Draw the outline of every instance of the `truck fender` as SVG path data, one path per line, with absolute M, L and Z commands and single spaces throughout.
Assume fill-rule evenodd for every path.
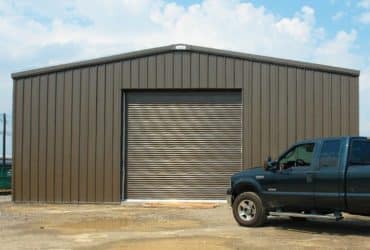
M 262 190 L 262 189 L 259 183 L 253 179 L 251 178 L 247 178 L 249 179 L 245 179 L 237 181 L 234 185 L 233 192 L 233 196 L 235 197 L 241 193 L 244 192 L 253 192 L 257 194 L 260 194 Z

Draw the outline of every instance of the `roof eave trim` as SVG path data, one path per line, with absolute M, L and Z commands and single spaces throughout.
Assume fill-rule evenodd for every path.
M 262 56 L 244 53 L 197 46 L 184 44 L 174 44 L 172 45 L 153 48 L 130 52 L 116 55 L 81 61 L 53 66 L 46 67 L 12 73 L 11 76 L 14 80 L 21 78 L 44 74 L 84 67 L 95 66 L 101 64 L 112 63 L 130 59 L 176 51 L 186 51 L 211 54 L 228 57 L 232 57 L 247 60 L 265 63 L 301 68 L 305 69 L 336 73 L 349 75 L 358 77 L 361 71 L 357 70 L 344 68 L 318 64 L 303 62 L 299 61 Z

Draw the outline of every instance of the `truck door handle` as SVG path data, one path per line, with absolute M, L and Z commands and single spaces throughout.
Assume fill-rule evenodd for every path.
M 316 171 L 308 171 L 304 172 L 306 173 L 306 182 L 308 183 L 312 183 L 313 179 L 313 175 L 318 172 Z

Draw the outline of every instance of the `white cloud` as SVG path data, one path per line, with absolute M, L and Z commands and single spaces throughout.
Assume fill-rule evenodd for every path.
M 345 14 L 343 11 L 339 11 L 337 12 L 332 16 L 332 20 L 335 21 L 337 21 L 343 18 Z
M 263 6 L 259 7 L 235 0 L 230 1 L 222 0 L 205 0 L 198 4 L 194 4 L 187 8 L 179 4 L 145 0 L 135 1 L 115 1 L 111 0 L 92 4 L 86 0 L 75 0 L 75 1 L 58 3 L 59 13 L 51 6 L 43 6 L 38 0 L 31 4 L 27 1 L 17 1 L 17 5 L 11 5 L 8 11 L 9 15 L 0 16 L 0 46 L 7 49 L 2 50 L 2 55 L 16 60 L 39 53 L 45 46 L 74 44 L 82 49 L 72 59 L 94 57 L 127 50 L 160 45 L 176 42 L 184 42 L 246 51 L 256 53 L 300 59 L 307 59 L 311 51 L 324 35 L 323 28 L 316 26 L 315 21 L 315 12 L 311 7 L 305 6 L 293 16 L 281 18 L 267 11 Z M 13 13 L 22 12 L 29 9 L 48 21 L 45 22 L 28 15 L 13 15 Z M 88 25 L 81 24 L 84 20 Z
M 5 100 L 0 107 L 9 112 L 11 108 L 11 84 L 9 73 L 27 68 L 84 59 L 118 53 L 131 50 L 152 47 L 180 42 L 259 54 L 331 64 L 348 67 L 361 67 L 360 57 L 353 52 L 357 37 L 357 31 L 338 31 L 334 37 L 328 37 L 324 28 L 317 24 L 315 10 L 308 6 L 304 6 L 291 16 L 284 16 L 274 13 L 262 6 L 239 0 L 203 0 L 199 3 L 188 6 L 162 0 L 121 0 L 91 1 L 86 0 L 54 1 L 34 0 L 0 1 L 0 67 L 4 70 L 0 71 L 0 79 L 6 83 L 1 87 L 0 100 Z M 366 6 L 365 1 L 361 1 L 361 6 Z
M 370 67 L 366 67 L 361 73 L 360 80 L 360 92 L 365 91 L 369 91 L 370 93 Z M 369 106 L 370 108 L 370 105 Z
M 370 12 L 363 12 L 363 14 L 362 12 L 358 18 L 359 21 L 364 24 L 370 24 Z
M 310 41 L 312 33 L 312 28 L 314 24 L 315 20 L 315 13 L 313 9 L 309 7 L 305 6 L 297 13 L 295 17 L 291 18 L 284 18 L 277 22 L 276 26 L 279 32 L 285 33 L 291 36 L 294 40 L 298 40 L 304 42 Z
M 360 2 L 359 0 L 358 6 L 359 6 L 363 8 L 367 8 L 366 9 L 370 8 L 370 0 L 361 0 Z
M 358 6 L 366 10 L 363 12 L 356 18 L 360 23 L 365 24 L 370 24 L 370 11 L 367 9 L 370 9 L 370 0 L 361 0 L 360 2 L 359 0 Z
M 353 47 L 357 37 L 357 33 L 354 29 L 351 32 L 339 31 L 333 39 L 330 39 L 322 43 L 315 49 L 314 54 L 314 58 L 316 62 L 327 64 L 340 66 L 347 67 L 358 67 L 359 62 L 361 58 L 352 52 Z

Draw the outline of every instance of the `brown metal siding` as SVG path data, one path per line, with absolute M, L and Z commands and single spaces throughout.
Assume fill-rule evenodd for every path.
M 111 197 L 110 201 L 116 202 L 121 199 L 121 171 L 120 167 L 121 159 L 121 111 L 121 95 L 122 73 L 122 68 L 121 63 L 115 63 L 114 65 L 113 82 L 114 86 L 113 87 L 113 137 L 113 142 L 112 148 L 113 146 L 112 155 L 112 178 L 110 196 Z
M 88 195 L 87 197 L 88 187 L 87 185 L 88 181 L 88 172 L 89 168 L 88 161 L 88 142 L 89 136 L 88 138 L 89 132 L 89 108 L 88 104 L 89 100 L 89 88 L 91 87 L 89 83 L 89 68 L 81 69 L 81 77 L 80 100 L 80 116 L 79 139 L 79 160 L 78 164 L 79 168 L 79 201 L 84 202 L 88 202 Z
M 278 82 L 279 87 L 278 94 L 279 92 L 278 101 L 278 108 L 279 106 L 278 113 L 279 115 L 277 123 L 278 124 L 277 128 L 278 138 L 278 152 L 281 152 L 282 149 L 287 147 L 288 145 L 287 141 L 288 135 L 287 136 L 288 128 L 289 117 L 288 114 L 288 96 L 287 67 L 282 66 L 278 66 L 278 78 L 279 84 Z M 253 163 L 255 164 L 259 164 L 261 159 L 259 158 L 255 158 Z M 252 133 L 254 133 L 253 130 Z
M 63 165 L 62 188 L 62 201 L 71 201 L 71 163 L 72 165 L 71 158 L 71 145 L 72 137 L 71 139 L 72 125 L 72 99 L 73 95 L 72 91 L 73 77 L 73 70 L 68 70 L 65 75 L 64 88 L 64 109 L 63 122 L 64 120 L 63 129 Z
M 104 86 L 106 78 L 105 77 L 105 64 L 98 67 L 97 93 L 96 110 L 97 114 L 96 115 L 97 126 L 96 127 L 96 138 L 95 167 L 96 167 L 95 174 L 95 181 L 93 180 L 92 182 L 95 189 L 95 200 L 98 202 L 103 202 L 104 200 L 103 193 L 104 195 L 104 178 L 105 164 L 104 160 L 105 150 L 105 145 L 104 141 L 105 137 L 105 128 L 104 130 L 105 122 L 105 103 L 106 105 L 105 94 L 106 86 Z
M 250 127 L 251 127 L 252 115 L 251 109 L 252 95 L 251 87 L 252 79 L 252 63 L 248 61 L 243 61 L 243 77 L 244 87 L 242 93 L 243 112 L 242 116 L 243 122 L 243 145 L 242 143 L 243 151 L 243 157 L 242 161 L 244 166 L 251 166 L 252 160 L 252 155 L 251 146 L 252 140 L 250 139 L 252 135 Z
M 55 137 L 55 129 L 56 119 L 55 121 L 56 113 L 56 107 L 55 103 L 56 97 L 56 74 L 50 74 L 48 78 L 48 103 L 47 107 L 48 111 L 47 120 L 47 148 L 46 183 L 46 201 L 50 202 L 54 202 L 54 180 L 55 158 L 55 146 L 56 142 Z
M 103 190 L 102 196 L 105 202 L 112 201 L 113 197 L 112 196 L 112 182 L 113 174 L 112 176 L 113 164 L 113 154 L 112 156 L 113 148 L 113 108 L 114 99 L 113 101 L 114 81 L 113 83 L 114 77 L 114 64 L 109 64 L 106 68 L 105 98 L 104 121 L 104 139 L 103 137 L 104 143 L 104 159 L 102 165 L 104 166 L 102 182 L 104 183 L 102 192 Z
M 358 116 L 358 77 L 348 74 L 308 68 L 248 60 L 237 57 L 188 51 L 177 51 L 124 60 L 101 65 L 89 66 L 17 79 L 14 83 L 14 114 L 15 118 L 14 133 L 14 201 L 66 202 L 119 202 L 121 189 L 120 170 L 121 154 L 120 150 L 121 122 L 121 89 L 242 89 L 243 109 L 243 160 L 245 168 L 260 164 L 270 154 L 274 158 L 291 143 L 301 139 L 319 136 L 358 135 L 359 131 Z
M 98 132 L 96 128 L 97 128 L 97 122 L 98 122 L 96 114 L 97 114 L 97 96 L 96 92 L 97 86 L 97 67 L 91 67 L 89 74 L 89 83 L 88 118 L 88 145 L 87 178 L 87 201 L 91 202 L 95 201 L 96 197 L 96 186 L 99 185 L 95 180 L 96 174 L 96 148 L 97 146 L 96 141 L 96 137 Z
M 81 155 L 80 154 L 80 136 L 81 108 L 80 102 L 81 102 L 80 94 L 81 86 L 81 70 L 73 70 L 72 88 L 72 92 L 71 121 L 71 129 L 72 127 L 71 136 L 71 159 L 70 163 L 71 173 L 70 178 L 71 184 L 70 188 L 71 194 L 70 200 L 73 202 L 77 202 L 79 199 L 79 174 L 80 168 L 79 163 Z
M 270 101 L 269 114 L 270 114 L 269 119 L 269 123 L 272 124 L 268 126 L 270 131 L 269 134 L 270 144 L 270 148 L 269 153 L 270 151 L 271 156 L 276 156 L 279 152 L 280 154 L 279 147 L 279 134 L 277 128 L 279 121 L 279 95 L 278 72 L 278 66 L 274 65 L 270 65 L 269 68 L 269 74 L 270 78 L 269 83 L 270 96 L 269 101 Z
M 13 144 L 14 160 L 13 158 L 14 166 L 13 164 L 14 172 L 13 170 L 14 175 L 13 178 L 14 182 L 13 189 L 13 200 L 22 200 L 23 186 L 22 174 L 23 170 L 23 161 L 22 163 L 23 155 L 22 147 L 23 145 L 23 128 L 24 124 L 23 115 L 23 103 L 24 97 L 23 99 L 24 87 L 24 80 L 18 80 L 14 82 L 15 99 L 14 102 L 15 118 L 14 125 L 15 129 L 13 134 L 15 143 Z
M 24 86 L 24 103 L 23 120 L 24 118 L 23 125 L 23 133 L 22 156 L 23 154 L 22 161 L 22 199 L 26 200 L 30 200 L 30 170 L 31 164 L 30 160 L 31 137 L 32 133 L 31 126 L 31 99 L 32 83 L 32 79 L 25 79 Z
M 65 159 L 63 158 L 64 144 L 64 121 L 65 123 L 64 116 L 64 91 L 65 83 L 64 85 L 65 76 L 65 72 L 58 72 L 56 78 L 57 78 L 56 83 L 56 106 L 55 113 L 56 117 L 55 122 L 55 147 L 54 170 L 54 200 L 57 202 L 62 202 L 63 198 L 62 199 L 63 181 L 63 164 Z
M 38 200 L 38 178 L 39 172 L 38 174 L 39 166 L 38 161 L 39 143 L 38 145 L 39 139 L 39 86 L 40 82 L 39 81 L 39 77 L 32 77 L 31 104 L 31 151 L 30 174 L 30 200 Z

